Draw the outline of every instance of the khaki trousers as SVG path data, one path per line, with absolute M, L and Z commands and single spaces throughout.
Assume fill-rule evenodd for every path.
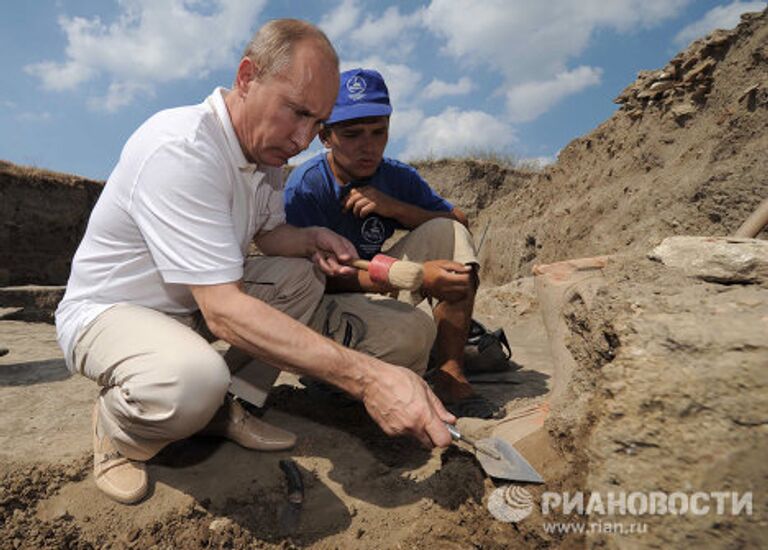
M 100 424 L 122 455 L 135 460 L 148 460 L 170 442 L 188 437 L 205 427 L 222 403 L 231 383 L 236 383 L 240 373 L 247 374 L 250 382 L 261 386 L 263 402 L 279 371 L 231 347 L 224 358 L 208 343 L 215 338 L 207 328 L 200 314 L 174 317 L 148 308 L 129 304 L 119 304 L 103 312 L 81 332 L 74 353 L 75 368 L 101 386 L 98 402 Z M 312 315 L 324 291 L 324 277 L 308 260 L 293 258 L 257 257 L 246 262 L 243 281 L 246 292 L 306 324 Z
M 403 290 L 392 296 L 363 293 L 341 293 L 324 295 L 310 323 L 310 327 L 337 342 L 390 363 L 406 367 L 421 375 L 426 371 L 430 353 L 436 334 L 436 327 L 431 315 L 431 310 L 421 292 Z M 420 262 L 441 259 L 451 260 L 467 265 L 478 264 L 472 237 L 466 227 L 456 221 L 445 218 L 434 218 L 410 232 L 384 253 L 402 260 Z

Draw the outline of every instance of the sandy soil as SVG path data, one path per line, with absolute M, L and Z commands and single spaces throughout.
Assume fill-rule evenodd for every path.
M 514 526 L 493 520 L 484 507 L 487 496 L 495 486 L 468 452 L 455 448 L 428 453 L 412 441 L 389 439 L 370 421 L 361 406 L 307 391 L 290 375 L 283 375 L 270 399 L 265 419 L 292 430 L 301 436 L 299 445 L 289 453 L 254 453 L 227 442 L 199 438 L 185 441 L 168 448 L 151 462 L 152 496 L 138 506 L 124 507 L 101 495 L 91 480 L 89 417 L 96 386 L 80 376 L 69 377 L 56 344 L 52 325 L 0 320 L 0 340 L 13 351 L 0 360 L 0 406 L 4 412 L 0 425 L 0 469 L 4 477 L 1 496 L 2 538 L 12 548 L 137 546 L 197 547 L 252 543 L 281 546 L 293 544 L 321 547 L 382 547 L 431 545 L 501 547 L 522 537 Z M 514 349 L 515 370 L 505 374 L 503 382 L 479 383 L 479 388 L 492 399 L 506 404 L 509 411 L 536 401 L 546 393 L 551 363 L 529 280 L 518 293 L 523 313 L 517 317 L 488 315 L 483 319 L 493 327 L 503 318 Z M 306 501 L 299 518 L 286 517 L 285 482 L 276 462 L 291 455 L 301 467 L 306 485 Z M 547 478 L 564 469 L 561 458 L 549 449 L 544 435 L 523 440 L 518 447 Z M 482 421 L 468 418 L 459 424 L 466 433 L 481 436 L 510 433 L 510 420 Z M 516 301 L 498 301 L 498 291 L 485 302 L 504 305 L 490 309 L 501 315 Z

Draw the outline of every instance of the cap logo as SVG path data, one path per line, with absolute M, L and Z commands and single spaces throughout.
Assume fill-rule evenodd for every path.
M 364 97 L 367 86 L 365 79 L 357 75 L 355 75 L 349 79 L 346 83 L 346 88 L 349 93 L 350 100 L 358 101 Z

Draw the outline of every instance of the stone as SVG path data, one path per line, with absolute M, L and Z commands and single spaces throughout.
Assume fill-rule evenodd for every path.
M 640 99 L 649 99 L 654 98 L 660 95 L 661 91 L 649 89 L 650 90 L 645 90 L 638 93 L 637 98 Z
M 673 106 L 670 111 L 673 117 L 678 120 L 682 120 L 689 117 L 694 114 L 698 110 L 696 106 L 688 102 L 680 104 Z
M 732 40 L 732 36 L 730 32 L 720 29 L 715 31 L 706 39 L 705 44 L 711 47 L 718 47 L 730 43 Z
M 220 517 L 211 521 L 208 527 L 212 532 L 218 532 L 226 530 L 232 527 L 234 524 L 233 520 L 227 517 Z
M 741 95 L 739 96 L 738 101 L 740 102 L 742 101 L 749 96 L 752 95 L 756 94 L 757 90 L 759 90 L 759 84 L 753 84 L 743 91 Z
M 658 261 L 669 267 L 682 270 L 686 275 L 706 281 L 727 284 L 753 284 L 768 285 L 768 240 L 728 237 L 676 236 L 667 238 L 647 255 L 651 260 Z
M 650 90 L 658 92 L 664 91 L 672 88 L 676 85 L 673 81 L 667 80 L 660 80 L 655 82 L 650 86 Z
M 713 59 L 706 59 L 688 72 L 682 77 L 685 82 L 690 82 L 698 79 L 703 76 L 707 72 L 714 68 L 717 62 Z

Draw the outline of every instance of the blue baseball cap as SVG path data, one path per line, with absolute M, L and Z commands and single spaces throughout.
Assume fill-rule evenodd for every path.
M 339 94 L 330 117 L 325 121 L 325 125 L 331 125 L 336 123 L 354 119 L 376 116 L 389 116 L 392 111 L 389 99 L 388 90 L 383 78 L 380 73 L 374 70 L 356 68 L 341 73 Z

